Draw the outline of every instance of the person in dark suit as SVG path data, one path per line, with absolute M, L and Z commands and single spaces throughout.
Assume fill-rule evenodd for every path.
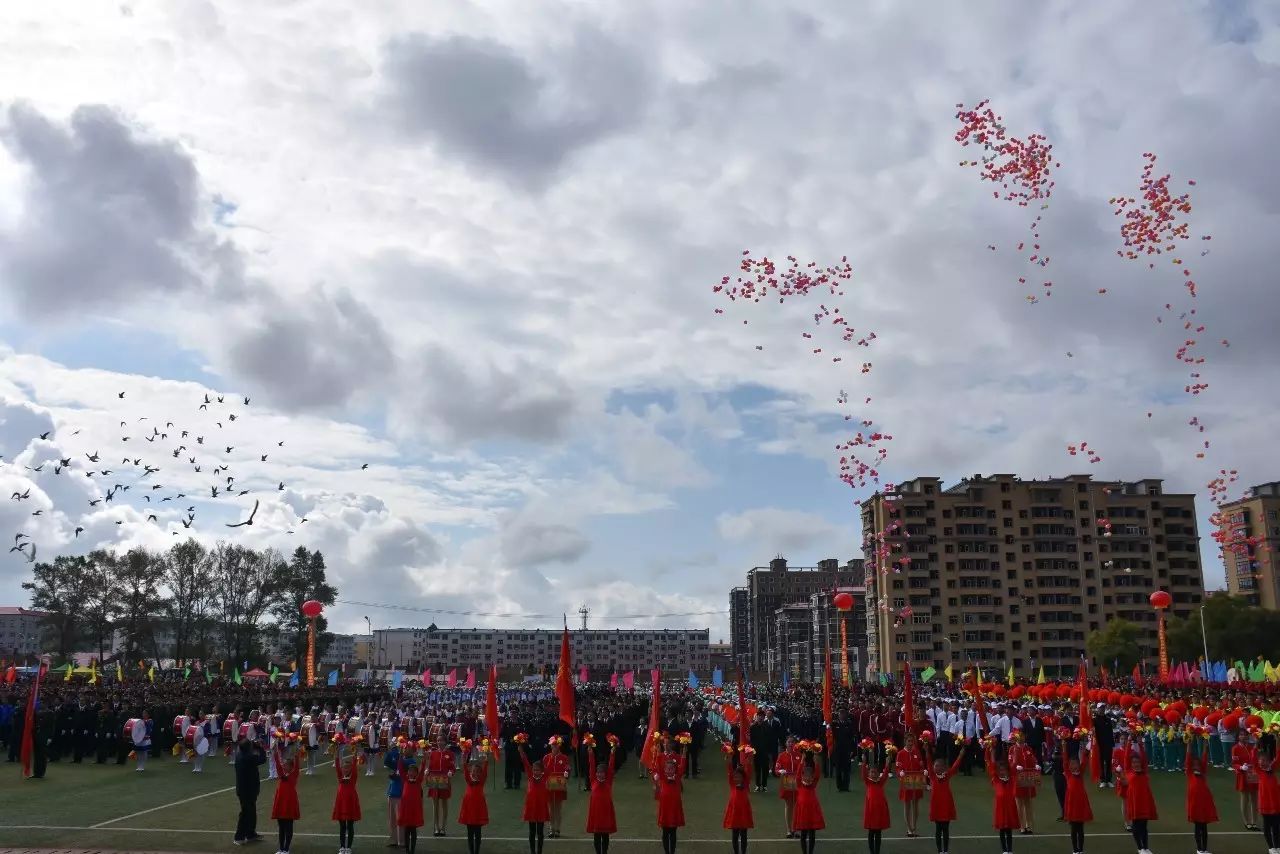
M 96 748 L 98 725 L 98 714 L 93 705 L 82 698 L 81 702 L 75 711 L 73 741 L 73 760 L 75 764 L 81 764 L 85 756 L 94 754 Z
M 837 790 L 843 792 L 849 791 L 852 766 L 852 757 L 856 743 L 856 735 L 853 723 L 846 712 L 842 710 L 837 714 L 832 726 L 833 734 L 833 760 Z
M 96 764 L 105 764 L 112 747 L 117 743 L 120 725 L 117 721 L 116 714 L 109 703 L 104 701 L 97 715 L 96 752 Z
M 694 716 L 689 725 L 689 731 L 692 739 L 689 749 L 689 763 L 687 769 L 687 774 L 695 778 L 699 776 L 700 770 L 700 755 L 705 746 L 708 724 L 705 714 L 699 710 Z
M 1114 726 L 1111 718 L 1106 715 L 1104 709 L 1099 709 L 1098 713 L 1093 720 L 1095 738 L 1097 742 L 1096 751 L 1101 758 L 1099 788 L 1114 788 L 1112 764 L 1109 760 L 1115 747 L 1115 739 Z
M 520 789 L 523 768 L 518 746 L 513 740 L 516 735 L 521 732 L 522 720 L 513 716 L 504 716 L 500 729 L 504 753 L 504 789 Z
M 233 844 L 240 845 L 263 838 L 256 831 L 256 806 L 260 788 L 259 767 L 265 763 L 266 757 L 264 750 L 255 740 L 242 739 L 239 743 L 234 766 L 236 782 L 235 786 L 240 808 Z

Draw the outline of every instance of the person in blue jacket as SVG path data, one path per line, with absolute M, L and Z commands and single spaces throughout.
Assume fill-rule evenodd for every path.
M 403 847 L 403 835 L 398 823 L 398 810 L 403 788 L 403 782 L 398 769 L 400 754 L 399 747 L 393 744 L 386 754 L 384 760 L 384 767 L 389 771 L 389 780 L 387 792 L 388 804 L 388 828 L 389 836 L 387 847 Z

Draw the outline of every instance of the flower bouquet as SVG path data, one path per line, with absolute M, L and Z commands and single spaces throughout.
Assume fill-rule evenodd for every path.
M 734 754 L 734 749 L 733 745 L 727 742 L 723 742 L 721 746 L 721 752 L 727 756 Z
M 738 749 L 743 755 L 750 756 L 754 755 L 756 752 L 754 748 L 749 744 L 741 744 Z
M 686 731 L 680 733 L 675 737 L 675 741 L 679 744 L 685 746 L 691 745 L 692 737 L 690 733 Z
M 582 737 L 581 744 L 588 748 L 596 748 L 596 741 L 595 736 L 589 732 Z
M 612 733 L 607 735 L 606 740 L 610 747 L 616 749 L 620 744 L 620 740 L 618 736 Z
M 522 746 L 527 744 L 529 740 L 528 734 L 524 732 L 519 732 L 514 735 L 512 740 L 516 745 L 520 745 Z

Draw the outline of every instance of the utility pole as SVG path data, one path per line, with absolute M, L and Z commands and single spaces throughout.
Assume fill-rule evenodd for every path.
M 582 631 L 586 632 L 588 629 L 588 619 L 590 610 L 584 603 L 578 611 L 582 621 Z

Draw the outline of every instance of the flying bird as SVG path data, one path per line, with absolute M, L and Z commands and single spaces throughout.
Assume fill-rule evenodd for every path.
M 78 538 L 79 535 L 84 531 L 84 527 L 77 527 L 74 532 L 74 536 Z
M 255 504 L 248 519 L 245 521 L 233 524 L 229 523 L 226 526 L 230 528 L 234 528 L 244 526 L 252 526 L 254 521 L 255 516 L 259 506 L 259 501 L 255 499 Z

